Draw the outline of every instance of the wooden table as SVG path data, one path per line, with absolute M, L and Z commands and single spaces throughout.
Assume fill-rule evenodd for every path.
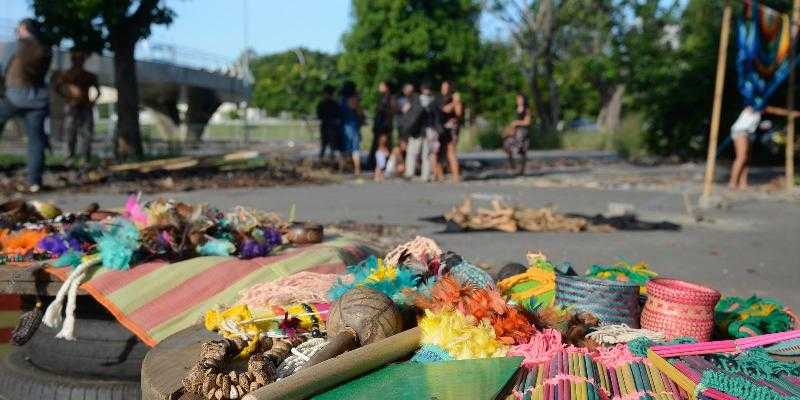
M 218 334 L 205 330 L 201 325 L 196 325 L 178 332 L 157 344 L 145 357 L 142 367 L 141 380 L 142 400 L 151 400 L 177 399 L 186 400 L 204 400 L 194 395 L 182 393 L 181 381 L 186 375 L 191 367 L 198 361 L 201 344 L 206 341 L 219 338 Z
M 61 286 L 62 282 L 40 269 L 44 263 L 36 263 L 24 266 L 6 265 L 0 265 L 0 293 L 7 294 L 32 295 L 37 294 L 36 285 L 37 280 L 40 282 L 43 293 L 54 297 Z M 78 294 L 85 295 L 85 291 L 79 289 Z

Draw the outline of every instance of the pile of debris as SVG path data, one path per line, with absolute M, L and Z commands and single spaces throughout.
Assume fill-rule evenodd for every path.
M 491 200 L 491 208 L 479 207 L 473 211 L 471 198 L 467 197 L 463 202 L 444 215 L 444 217 L 448 224 L 448 230 L 464 231 L 469 230 L 496 230 L 506 232 L 515 232 L 519 230 L 534 232 L 582 232 L 586 231 L 599 232 L 610 232 L 616 229 L 610 225 L 604 224 L 593 224 L 587 218 L 570 216 L 555 212 L 552 207 L 534 208 L 516 208 L 508 205 L 497 199 Z

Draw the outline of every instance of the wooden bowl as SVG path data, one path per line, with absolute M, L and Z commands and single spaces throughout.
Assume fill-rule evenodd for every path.
M 287 240 L 294 244 L 314 244 L 321 243 L 323 239 L 323 232 L 324 230 L 322 225 L 308 222 L 295 222 L 290 225 L 286 234 Z

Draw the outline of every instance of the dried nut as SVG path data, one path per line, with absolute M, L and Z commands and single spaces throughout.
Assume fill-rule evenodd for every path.
M 208 393 L 213 389 L 215 389 L 215 386 L 212 378 L 210 377 L 206 377 L 203 382 L 202 388 L 202 392 L 204 395 Z
M 234 400 L 238 399 L 239 397 L 238 393 L 235 386 L 231 386 L 230 388 L 229 395 L 229 399 Z
M 224 376 L 221 384 L 220 387 L 224 393 L 228 394 L 231 386 L 230 380 L 228 376 Z

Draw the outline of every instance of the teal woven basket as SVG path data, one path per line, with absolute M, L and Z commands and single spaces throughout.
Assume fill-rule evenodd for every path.
M 640 324 L 639 320 L 641 311 L 639 300 L 639 288 L 638 284 L 595 279 L 579 276 L 569 276 L 557 275 L 556 280 L 556 303 L 562 306 L 593 313 L 604 324 L 625 324 L 633 328 L 639 328 Z

